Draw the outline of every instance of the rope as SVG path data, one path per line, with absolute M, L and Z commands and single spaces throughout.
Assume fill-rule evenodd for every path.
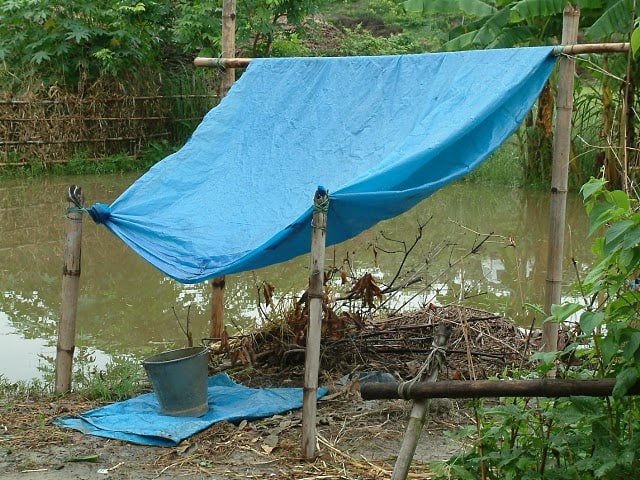
M 313 207 L 313 212 L 314 218 L 316 213 L 326 214 L 328 213 L 330 200 L 329 198 L 328 191 L 321 187 L 319 187 L 317 193 L 316 191 Z M 311 224 L 312 228 L 319 228 L 326 231 L 326 221 L 324 227 L 319 227 L 314 223 L 313 218 Z
M 69 201 L 75 205 L 74 207 L 67 207 L 67 214 L 66 219 L 76 223 L 82 223 L 82 219 L 81 215 L 79 218 L 70 217 L 69 214 L 74 213 L 83 213 L 88 211 L 83 205 L 82 196 L 82 192 L 80 187 L 76 185 L 71 185 L 68 189 L 67 193 L 67 197 Z
M 320 202 L 316 201 L 315 200 L 313 209 L 314 213 L 327 213 L 329 209 L 329 203 L 330 203 L 328 194 L 327 196 L 326 194 L 325 199 Z
M 437 364 L 436 369 L 440 370 L 441 367 L 446 354 L 446 349 L 442 346 L 432 344 L 432 348 L 423 364 L 412 380 L 398 383 L 397 392 L 399 397 L 405 400 L 409 400 L 412 387 L 416 383 L 422 379 L 426 372 L 431 371 L 434 367 L 434 359 Z

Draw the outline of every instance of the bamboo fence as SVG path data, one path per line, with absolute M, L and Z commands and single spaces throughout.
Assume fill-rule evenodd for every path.
M 41 97 L 0 99 L 0 167 L 26 165 L 39 161 L 43 164 L 66 163 L 75 156 L 98 160 L 113 155 L 124 155 L 137 158 L 147 147 L 156 142 L 167 141 L 173 144 L 183 141 L 185 124 L 193 127 L 199 123 L 206 112 L 218 102 L 218 95 L 211 93 L 196 94 L 132 96 L 122 95 L 104 95 L 86 96 L 62 95 L 52 98 Z

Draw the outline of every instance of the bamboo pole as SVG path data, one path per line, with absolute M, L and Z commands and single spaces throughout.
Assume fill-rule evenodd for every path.
M 316 423 L 318 376 L 320 360 L 321 330 L 323 311 L 324 287 L 324 270 L 327 216 L 329 201 L 328 192 L 322 187 L 318 187 L 314 197 L 311 245 L 309 287 L 308 292 L 309 314 L 306 343 L 303 401 L 302 434 L 302 447 L 305 457 L 310 460 L 314 459 L 316 455 Z
M 391 480 L 406 480 L 412 460 L 423 429 L 430 402 L 427 398 L 421 399 L 416 399 L 413 403 L 407 427 L 399 453 L 392 473 Z M 445 362 L 445 357 L 444 348 L 448 341 L 451 331 L 445 324 L 439 324 L 434 331 L 434 337 L 432 341 L 432 349 L 423 368 L 425 371 L 418 374 L 416 380 L 426 379 L 423 383 L 434 384 L 437 380 L 440 369 Z M 414 380 L 400 384 L 409 386 L 417 384 Z M 396 391 L 401 388 L 396 385 Z M 360 388 L 364 387 L 368 384 L 363 384 Z
M 80 281 L 81 265 L 82 215 L 81 207 L 84 201 L 84 197 L 80 187 L 73 185 L 67 190 L 67 198 L 69 202 L 69 206 L 66 217 L 63 272 L 62 285 L 61 312 L 58 329 L 58 335 L 55 372 L 55 392 L 60 394 L 70 392 L 72 383 L 73 358 L 75 347 L 76 316 Z
M 211 315 L 210 332 L 209 336 L 212 342 L 218 341 L 222 340 L 225 328 L 224 323 L 224 295 L 226 283 L 225 275 L 214 279 L 210 281 L 212 290 L 211 295 L 211 307 L 212 305 Z
M 569 55 L 573 55 L 595 53 L 618 53 L 627 52 L 630 48 L 630 43 L 626 42 L 616 43 L 577 44 L 564 45 L 565 42 L 563 38 L 563 44 L 554 48 L 554 54 L 558 55 L 562 54 Z
M 230 58 L 235 57 L 235 40 L 236 18 L 236 0 L 224 0 L 223 4 L 222 15 L 222 56 Z M 225 97 L 235 80 L 235 69 L 228 67 L 222 72 L 221 87 L 221 97 Z
M 222 339 L 225 330 L 224 321 L 224 294 L 226 283 L 226 279 L 224 275 L 211 280 L 211 312 L 210 337 L 213 341 Z M 222 14 L 222 55 L 231 57 L 235 55 L 235 37 L 236 15 L 236 0 L 224 0 Z M 229 68 L 223 72 L 220 87 L 220 95 L 222 99 L 228 92 L 235 80 L 235 69 Z
M 596 53 L 619 53 L 628 51 L 630 47 L 630 43 L 626 42 L 615 43 L 571 44 L 566 45 L 564 43 L 553 48 L 553 55 L 574 55 Z M 224 57 L 220 58 L 196 57 L 193 62 L 195 67 L 239 68 L 246 68 L 253 59 L 251 58 L 244 58 Z
M 567 56 L 562 56 L 559 60 L 559 72 L 556 123 L 553 148 L 553 160 L 551 190 L 550 222 L 548 246 L 547 271 L 545 295 L 545 312 L 550 315 L 552 305 L 560 304 L 563 269 L 563 258 L 569 161 L 572 120 L 575 62 L 574 58 Z M 572 44 L 577 41 L 580 9 L 569 4 L 564 9 L 562 41 L 563 45 Z M 546 322 L 543 326 L 542 347 L 543 351 L 556 351 L 558 346 L 558 324 L 554 322 Z
M 529 397 L 610 396 L 616 383 L 614 378 L 586 380 L 545 378 L 544 379 L 518 380 L 441 381 L 436 383 L 424 382 L 418 382 L 406 387 L 401 383 L 363 383 L 360 387 L 360 392 L 363 400 L 384 399 L 420 399 L 443 398 L 462 398 Z M 640 394 L 640 381 L 628 390 L 627 395 L 635 395 Z
M 196 57 L 193 62 L 195 67 L 208 67 L 231 68 L 246 68 L 252 60 L 251 58 L 216 58 L 200 57 Z

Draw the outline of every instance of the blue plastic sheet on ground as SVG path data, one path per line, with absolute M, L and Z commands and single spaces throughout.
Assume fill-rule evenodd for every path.
M 243 420 L 252 420 L 267 417 L 303 407 L 303 388 L 269 388 L 259 389 L 247 387 L 236 383 L 226 374 L 222 373 L 209 378 L 208 385 L 209 412 L 201 417 L 174 417 L 162 415 L 160 406 L 154 392 L 128 400 L 85 412 L 78 417 L 62 417 L 54 420 L 57 425 L 78 430 L 84 433 L 143 445 L 164 446 L 175 446 L 185 439 L 221 421 L 237 423 Z M 318 399 L 328 392 L 327 387 L 318 388 Z
M 198 283 L 217 276 L 251 270 L 289 260 L 310 250 L 313 195 L 319 185 L 327 189 L 330 197 L 326 234 L 327 246 L 342 242 L 384 220 L 401 214 L 442 187 L 469 173 L 488 157 L 518 128 L 540 93 L 556 62 L 550 46 L 411 55 L 327 58 L 278 58 L 253 60 L 222 102 L 208 113 L 186 144 L 179 150 L 154 166 L 110 205 L 98 203 L 88 210 L 94 220 L 104 225 L 155 267 L 181 283 Z

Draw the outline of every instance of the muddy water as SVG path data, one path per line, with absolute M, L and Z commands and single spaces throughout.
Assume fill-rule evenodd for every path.
M 384 222 L 349 242 L 327 250 L 327 263 L 346 266 L 356 275 L 368 271 L 384 283 L 390 283 L 403 263 L 398 281 L 416 277 L 421 279 L 388 300 L 390 305 L 415 307 L 431 302 L 444 304 L 464 298 L 464 304 L 509 316 L 524 326 L 534 319 L 524 304 L 542 304 L 545 278 L 549 203 L 547 193 L 476 185 L 458 184 L 447 187 L 401 217 Z M 113 201 L 136 177 L 110 175 L 0 182 L 0 374 L 13 381 L 42 377 L 55 353 L 60 302 L 66 188 L 70 184 L 80 184 L 86 193 L 87 203 Z M 208 336 L 209 285 L 182 285 L 170 280 L 135 254 L 108 231 L 85 217 L 83 232 L 82 268 L 76 343 L 80 354 L 90 356 L 99 367 L 114 356 L 130 355 L 140 359 L 163 350 L 185 346 L 185 339 L 177 320 L 185 327 L 187 318 L 195 339 Z M 265 320 L 257 305 L 259 285 L 266 280 L 276 288 L 276 311 L 281 310 L 306 287 L 308 271 L 307 256 L 280 265 L 227 277 L 226 316 L 230 331 L 248 330 Z M 586 270 L 591 261 L 590 245 L 586 238 L 586 218 L 578 197 L 570 197 L 567 215 L 569 230 L 566 241 L 567 258 L 574 257 L 579 271 Z M 566 261 L 566 295 L 571 295 L 570 283 L 576 279 L 575 268 Z M 420 239 L 403 264 L 404 253 L 421 233 Z

